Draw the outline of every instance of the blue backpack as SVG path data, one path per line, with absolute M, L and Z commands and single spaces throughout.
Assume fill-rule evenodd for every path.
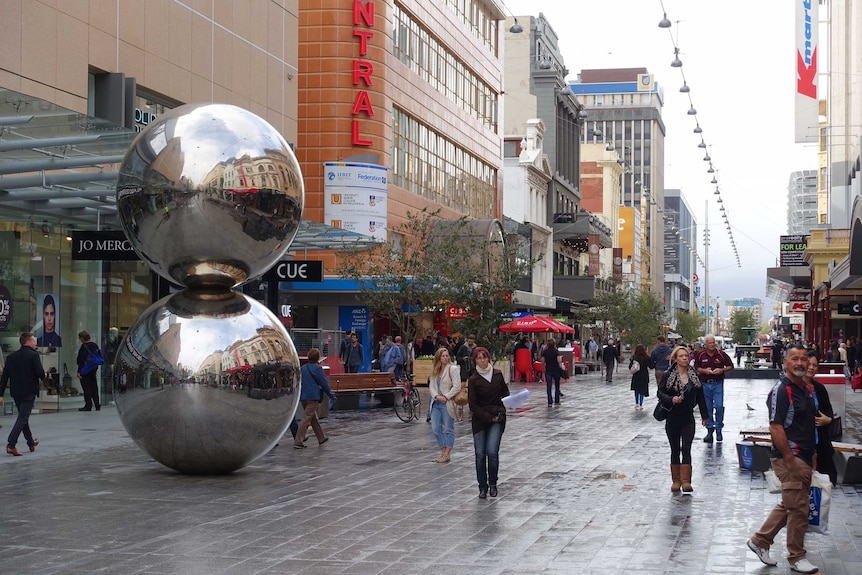
M 104 357 L 100 349 L 97 348 L 94 350 L 88 348 L 89 352 L 87 357 L 84 363 L 80 369 L 80 372 L 83 376 L 94 372 L 97 368 L 105 363 Z

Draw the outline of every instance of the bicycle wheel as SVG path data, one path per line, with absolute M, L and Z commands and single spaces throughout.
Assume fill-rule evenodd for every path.
M 409 422 L 414 417 L 413 413 L 412 400 L 407 389 L 402 389 L 395 392 L 394 397 L 394 410 L 399 419 L 405 422 Z
M 421 414 L 421 398 L 419 392 L 416 388 L 411 386 L 411 388 L 408 394 L 411 407 L 412 405 L 412 416 L 414 419 L 418 420 Z

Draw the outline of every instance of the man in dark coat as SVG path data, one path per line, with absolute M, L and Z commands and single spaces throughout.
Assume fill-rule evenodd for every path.
M 23 333 L 19 338 L 21 348 L 8 356 L 0 378 L 0 399 L 11 381 L 10 392 L 18 411 L 18 417 L 8 437 L 6 453 L 17 457 L 23 455 L 16 448 L 17 441 L 22 431 L 31 452 L 33 452 L 38 444 L 38 439 L 33 438 L 29 425 L 29 417 L 39 392 L 40 384 L 45 378 L 45 373 L 38 354 L 35 350 L 37 346 L 37 339 L 34 333 Z
M 85 402 L 85 406 L 79 409 L 79 411 L 91 411 L 94 406 L 96 411 L 100 411 L 100 397 L 97 380 L 97 376 L 98 366 L 87 374 L 82 373 L 82 369 L 86 362 L 91 352 L 95 353 L 99 351 L 98 345 L 91 340 L 90 334 L 87 331 L 83 330 L 78 333 L 78 337 L 81 344 L 76 358 L 77 368 L 77 376 L 81 383 Z

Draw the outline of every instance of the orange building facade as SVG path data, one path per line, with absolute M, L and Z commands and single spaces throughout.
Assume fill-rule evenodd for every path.
M 440 209 L 443 217 L 502 218 L 502 147 L 502 28 L 504 21 L 501 5 L 494 1 L 466 0 L 419 1 L 415 0 L 299 0 L 299 68 L 297 156 L 302 166 L 306 191 L 304 219 L 327 224 L 327 163 L 359 162 L 387 168 L 386 223 L 388 230 L 406 222 L 406 213 Z M 318 327 L 349 329 L 342 321 L 332 321 L 336 306 L 359 305 L 349 287 L 322 290 L 293 283 L 289 297 L 295 307 L 316 306 Z M 326 284 L 339 263 L 337 251 L 308 253 L 308 259 L 322 259 Z M 307 256 L 298 252 L 297 260 Z

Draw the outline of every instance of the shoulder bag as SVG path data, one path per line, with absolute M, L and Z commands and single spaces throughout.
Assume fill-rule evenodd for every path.
M 664 406 L 660 400 L 659 400 L 654 410 L 653 415 L 656 420 L 660 421 L 664 421 L 668 416 L 670 410 Z

